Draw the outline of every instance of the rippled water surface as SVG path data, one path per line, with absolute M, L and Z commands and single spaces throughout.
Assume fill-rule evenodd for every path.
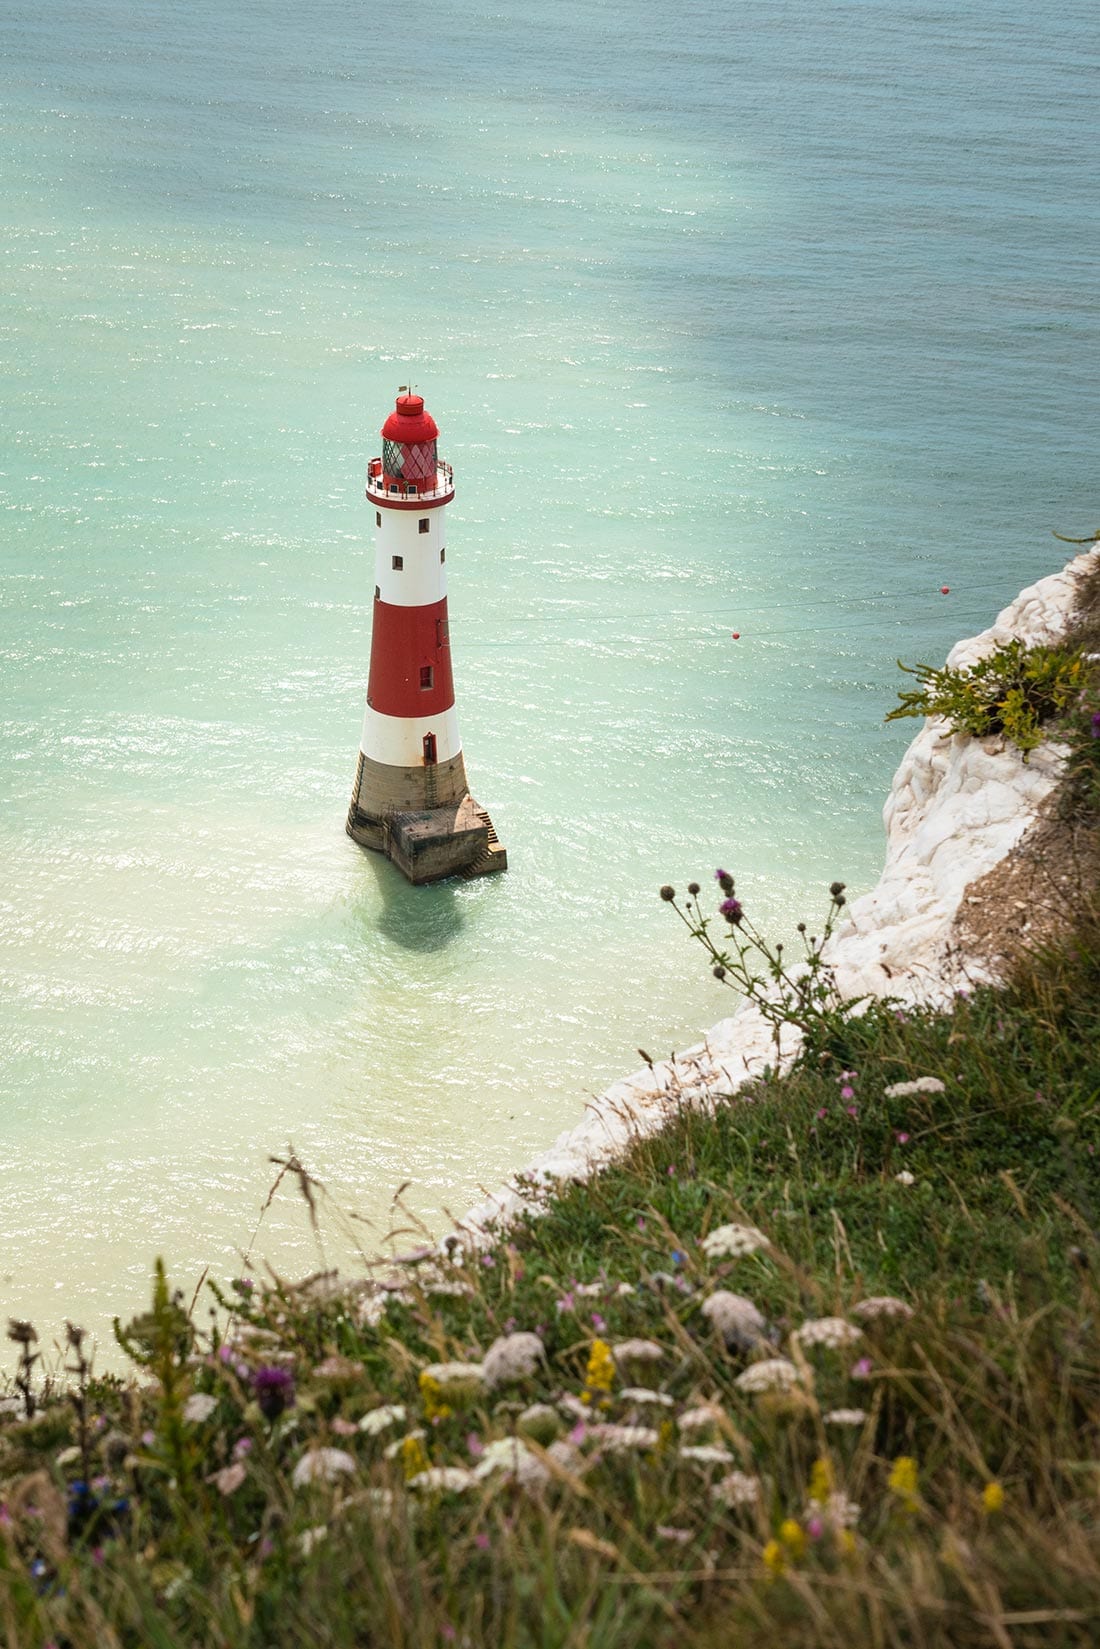
M 432 0 L 417 9 L 281 0 L 55 0 L 48 8 L 11 0 L 0 17 L 2 672 L 0 723 L 0 1306 L 54 1329 L 66 1312 L 96 1327 L 141 1301 L 156 1251 L 182 1282 L 234 1274 L 287 1141 L 344 1206 L 385 1227 L 393 1191 L 435 1228 L 577 1119 L 586 1096 L 651 1052 L 685 1046 L 728 1008 L 654 891 L 728 863 L 746 901 L 777 925 L 815 914 L 834 875 L 865 888 L 881 863 L 881 805 L 906 732 L 882 726 L 901 656 L 935 659 L 1063 557 L 1048 530 L 1090 530 L 1096 345 L 1094 6 L 855 3 L 596 7 Z M 458 477 L 448 540 L 455 667 L 468 770 L 512 857 L 508 877 L 415 891 L 343 835 L 365 692 L 373 579 L 363 472 L 398 384 L 424 393 Z M 257 1251 L 294 1273 L 316 1261 L 301 1205 L 283 1186 L 264 1218 Z

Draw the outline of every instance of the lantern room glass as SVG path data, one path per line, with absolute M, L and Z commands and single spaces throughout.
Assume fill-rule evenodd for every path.
M 421 485 L 426 482 L 434 487 L 438 465 L 436 440 L 408 444 L 384 438 L 383 447 L 383 471 L 390 477 Z

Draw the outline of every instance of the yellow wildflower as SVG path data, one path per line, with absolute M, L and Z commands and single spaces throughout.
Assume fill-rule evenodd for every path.
M 917 1504 L 918 1467 L 914 1458 L 906 1455 L 895 1458 L 888 1481 L 888 1486 L 902 1502 L 906 1510 L 914 1510 Z
M 406 1481 L 429 1469 L 430 1461 L 418 1436 L 409 1435 L 404 1439 L 401 1446 L 400 1455 L 403 1470 Z
M 437 1419 L 442 1420 L 449 1418 L 453 1412 L 452 1408 L 443 1401 L 443 1385 L 426 1370 L 419 1375 L 419 1385 L 426 1417 L 430 1421 Z
M 836 1538 L 837 1547 L 841 1555 L 846 1558 L 850 1558 L 855 1555 L 857 1548 L 856 1538 L 851 1530 L 846 1528 L 838 1530 Z
M 988 1513 L 996 1513 L 1002 1510 L 1005 1499 L 1005 1493 L 1002 1485 L 996 1481 L 990 1481 L 985 1486 L 982 1492 L 982 1501 L 984 1510 Z
M 809 1500 L 824 1504 L 828 1499 L 834 1488 L 834 1478 L 831 1463 L 827 1458 L 819 1457 L 813 1464 L 809 1485 Z
M 615 1364 L 609 1343 L 597 1338 L 592 1345 L 588 1361 L 585 1378 L 585 1389 L 582 1395 L 582 1401 L 590 1403 L 598 1399 L 600 1406 L 606 1406 L 607 1400 L 606 1394 L 612 1389 L 615 1379 Z
M 799 1522 L 793 1519 L 785 1519 L 781 1524 L 779 1530 L 779 1538 L 782 1544 L 795 1559 L 800 1558 L 805 1551 L 806 1539 L 805 1534 Z
M 766 1543 L 762 1554 L 763 1562 L 769 1578 L 774 1580 L 782 1574 L 786 1567 L 786 1558 L 782 1547 L 779 1541 L 773 1538 Z

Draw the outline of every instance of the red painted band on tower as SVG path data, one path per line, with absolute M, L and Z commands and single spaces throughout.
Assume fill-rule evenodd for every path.
M 448 632 L 447 599 L 421 606 L 399 606 L 375 600 L 367 703 L 380 714 L 408 718 L 434 716 L 453 707 L 455 701 Z

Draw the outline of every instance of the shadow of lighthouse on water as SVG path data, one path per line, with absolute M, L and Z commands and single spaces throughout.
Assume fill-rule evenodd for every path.
M 362 856 L 376 879 L 382 910 L 372 914 L 370 924 L 373 930 L 406 951 L 424 953 L 438 952 L 445 949 L 459 937 L 466 923 L 466 917 L 454 882 L 438 882 L 428 887 L 415 887 L 387 860 L 375 854 Z

